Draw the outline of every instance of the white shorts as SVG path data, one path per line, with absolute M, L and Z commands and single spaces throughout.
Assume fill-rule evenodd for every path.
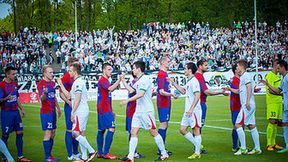
M 75 122 L 73 124 L 72 130 L 74 131 L 78 131 L 82 132 L 86 130 L 86 126 L 88 121 L 89 112 L 88 114 L 75 114 Z
M 181 126 L 186 126 L 186 127 L 190 126 L 192 128 L 196 128 L 196 127 L 200 128 L 202 125 L 201 123 L 202 111 L 200 110 L 196 111 L 193 111 L 192 115 L 189 118 L 186 113 L 187 112 L 184 112 L 181 123 Z
M 243 106 L 242 106 L 239 113 L 238 114 L 236 121 L 236 123 L 243 125 L 250 125 L 250 124 L 254 125 L 256 124 L 255 117 L 255 111 L 256 111 L 255 107 L 253 108 L 252 106 L 249 111 L 247 109 L 245 105 Z
M 142 128 L 148 130 L 152 129 L 156 129 L 156 125 L 154 112 L 145 112 L 141 113 L 134 113 L 132 120 L 132 129 L 133 127 L 136 128 Z
M 288 110 L 283 110 L 282 117 L 282 122 L 284 123 L 288 123 Z

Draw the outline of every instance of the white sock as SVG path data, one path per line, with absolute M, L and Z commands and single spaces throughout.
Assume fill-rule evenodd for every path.
M 244 131 L 242 127 L 240 127 L 236 129 L 238 136 L 241 146 L 242 149 L 246 149 L 246 144 L 245 135 Z
M 202 140 L 201 135 L 196 136 L 194 137 L 195 139 L 195 145 L 194 143 L 195 147 L 195 152 L 196 154 L 200 154 L 200 149 Z
M 286 144 L 286 149 L 288 149 L 288 126 L 283 126 L 283 130 L 284 140 Z
M 134 159 L 134 156 L 135 152 L 138 142 L 138 138 L 136 137 L 132 137 L 130 138 L 129 147 L 129 153 L 127 157 L 132 160 Z
M 6 144 L 1 140 L 3 139 L 0 139 L 0 150 L 6 157 L 9 162 L 14 160 L 13 159 L 13 158 L 9 152 L 7 146 L 6 148 Z
M 260 146 L 259 135 L 257 128 L 256 127 L 252 129 L 251 128 L 251 133 L 254 144 L 254 146 L 256 150 L 260 150 Z
M 87 148 L 84 146 L 79 142 L 80 149 L 82 154 L 81 158 L 84 160 L 87 160 L 88 159 L 87 152 Z
M 88 151 L 90 153 L 94 153 L 95 151 L 88 142 L 85 136 L 79 135 L 76 139 L 79 143 L 83 145 Z
M 166 152 L 164 142 L 160 134 L 158 134 L 158 135 L 154 137 L 155 142 L 161 152 L 161 155 L 167 155 L 167 150 Z
M 195 139 L 191 133 L 189 132 L 183 136 L 193 144 L 195 145 Z

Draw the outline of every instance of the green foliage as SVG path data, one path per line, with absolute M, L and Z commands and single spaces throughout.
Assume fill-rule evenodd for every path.
M 7 3 L 13 6 L 13 1 L 15 1 L 15 11 L 16 17 L 15 26 L 17 30 L 22 26 L 35 26 L 41 31 L 75 30 L 75 14 L 74 3 L 76 1 L 77 5 L 78 30 L 85 31 L 89 31 L 97 29 L 102 29 L 115 26 L 115 30 L 140 29 L 143 23 L 156 22 L 185 22 L 192 21 L 196 22 L 207 21 L 214 27 L 218 27 L 222 26 L 231 27 L 234 20 L 245 21 L 243 20 L 253 21 L 254 11 L 254 0 L 248 0 L 175 0 L 61 0 L 0 0 L 0 3 Z M 288 11 L 288 0 L 273 0 L 275 1 L 266 0 L 258 1 L 257 2 L 257 17 L 259 21 L 264 21 L 273 26 L 277 20 L 283 21 L 287 19 Z M 2 29 L 13 31 L 11 24 L 13 18 L 10 14 L 9 18 L 1 19 Z

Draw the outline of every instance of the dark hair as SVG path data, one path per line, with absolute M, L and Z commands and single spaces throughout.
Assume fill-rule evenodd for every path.
M 288 69 L 287 64 L 288 63 L 284 60 L 280 60 L 279 59 L 278 64 L 280 67 L 284 67 L 286 71 Z
M 197 70 L 197 68 L 195 64 L 196 63 L 190 62 L 188 63 L 186 63 L 187 69 L 192 71 L 192 74 L 195 74 Z
M 232 67 L 232 71 L 235 76 L 236 67 L 237 69 L 237 64 L 233 64 Z
M 74 57 L 69 57 L 68 61 L 68 65 L 72 64 L 72 63 L 80 61 L 76 58 Z
M 102 71 L 104 71 L 104 69 L 105 69 L 109 66 L 113 67 L 112 66 L 110 63 L 104 63 L 102 66 Z
M 239 59 L 241 60 L 238 60 L 237 64 L 239 64 L 239 65 L 244 67 L 245 71 L 247 69 L 248 65 L 247 61 L 243 59 Z
M 6 74 L 13 70 L 13 71 L 18 69 L 14 68 L 16 67 L 11 66 L 7 66 L 4 71 L 5 71 L 5 75 Z
M 141 72 L 144 72 L 145 70 L 145 63 L 142 61 L 136 61 L 136 63 L 135 61 L 133 65 L 137 68 L 140 68 Z
M 199 66 L 205 64 L 203 63 L 207 62 L 207 60 L 203 58 L 201 59 L 197 62 L 197 66 L 199 69 Z
M 78 73 L 76 74 L 81 74 L 81 65 L 80 64 L 76 62 L 77 63 L 73 63 L 69 66 L 73 67 L 73 69 Z

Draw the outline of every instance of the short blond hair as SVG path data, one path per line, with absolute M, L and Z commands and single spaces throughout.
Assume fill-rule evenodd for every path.
M 48 68 L 52 68 L 52 69 L 54 68 L 50 65 L 44 65 L 42 69 L 42 72 L 45 73 Z

